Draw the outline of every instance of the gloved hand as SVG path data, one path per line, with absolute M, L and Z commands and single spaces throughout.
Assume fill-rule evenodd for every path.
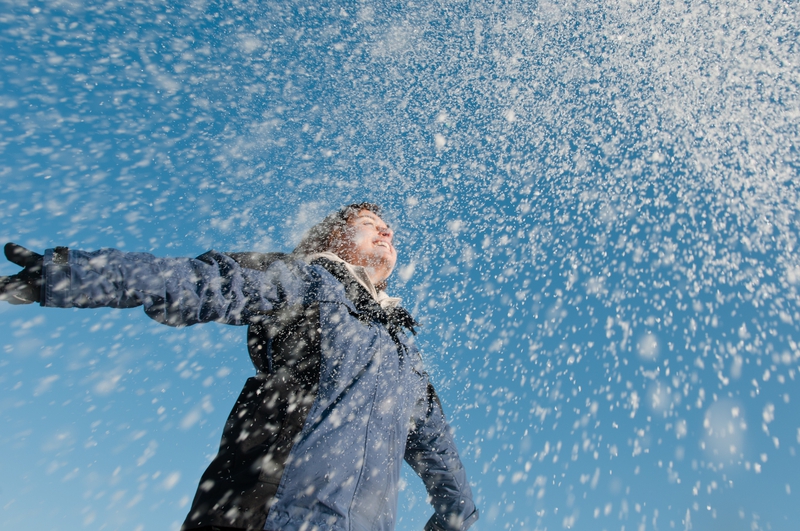
M 19 273 L 6 277 L 0 276 L 0 299 L 13 304 L 28 304 L 41 301 L 41 289 L 43 281 L 43 256 L 16 244 L 10 242 L 5 245 L 4 250 L 6 258 L 13 263 L 24 268 Z

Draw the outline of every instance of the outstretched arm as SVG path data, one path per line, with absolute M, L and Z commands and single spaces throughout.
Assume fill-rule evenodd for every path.
M 424 482 L 435 512 L 425 526 L 425 531 L 465 531 L 478 519 L 478 512 L 474 504 L 470 487 L 453 439 L 443 413 L 440 402 L 432 385 L 428 383 L 427 397 L 415 421 L 415 425 L 407 440 L 405 459 Z
M 20 248 L 34 257 L 38 265 L 31 266 L 39 276 L 32 282 L 23 275 L 30 267 L 11 277 L 4 277 L 1 292 L 6 300 L 18 300 L 29 291 L 37 297 L 23 302 L 40 302 L 43 306 L 91 308 L 101 307 L 124 308 L 143 306 L 148 316 L 164 324 L 182 326 L 214 321 L 237 325 L 249 323 L 258 316 L 268 313 L 300 287 L 296 277 L 284 264 L 276 264 L 267 272 L 243 268 L 227 255 L 211 251 L 198 258 L 161 258 L 145 253 L 127 253 L 112 249 L 89 252 L 59 248 L 47 250 L 43 256 Z

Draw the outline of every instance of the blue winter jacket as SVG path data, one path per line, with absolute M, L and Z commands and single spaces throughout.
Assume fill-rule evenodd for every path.
M 396 517 L 399 476 L 403 457 L 424 481 L 435 511 L 425 530 L 466 530 L 478 517 L 466 476 L 441 408 L 412 337 L 373 318 L 354 301 L 345 279 L 338 279 L 325 267 L 288 257 L 263 263 L 264 267 L 245 267 L 230 255 L 210 251 L 199 258 L 159 258 L 149 254 L 104 250 L 89 252 L 61 249 L 46 251 L 43 306 L 128 308 L 142 305 L 148 316 L 171 327 L 210 322 L 249 326 L 248 347 L 259 374 L 248 380 L 225 426 L 219 453 L 203 475 L 183 529 L 239 529 L 347 531 L 393 530 Z

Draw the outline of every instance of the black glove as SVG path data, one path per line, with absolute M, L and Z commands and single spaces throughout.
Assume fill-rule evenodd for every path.
M 4 250 L 6 258 L 13 263 L 24 269 L 15 275 L 4 277 L 0 276 L 0 299 L 13 304 L 28 304 L 41 301 L 41 289 L 43 282 L 43 256 L 16 244 L 10 242 L 5 245 Z

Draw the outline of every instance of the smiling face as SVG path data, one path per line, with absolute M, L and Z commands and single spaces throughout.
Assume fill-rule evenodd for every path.
M 337 231 L 333 234 L 330 247 L 332 251 L 344 260 L 352 264 L 365 267 L 373 283 L 377 285 L 385 281 L 390 275 L 396 263 L 397 253 L 392 243 L 393 231 L 379 216 L 369 210 L 363 209 L 349 219 L 343 230 Z

